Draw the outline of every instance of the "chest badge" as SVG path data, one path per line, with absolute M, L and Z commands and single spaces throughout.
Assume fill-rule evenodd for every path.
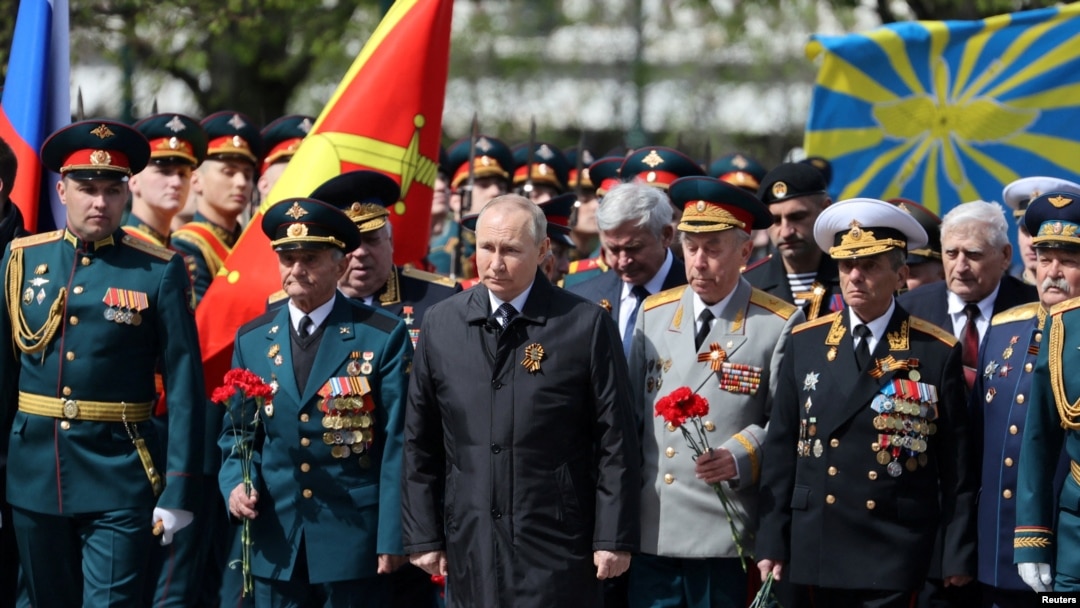
M 804 379 L 804 383 L 803 388 L 807 391 L 815 391 L 817 385 L 819 381 L 819 373 L 811 371 L 807 373 L 806 377 Z

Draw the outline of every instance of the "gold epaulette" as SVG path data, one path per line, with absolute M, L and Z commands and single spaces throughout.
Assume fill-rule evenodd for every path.
M 139 239 L 126 233 L 122 238 L 122 242 L 126 245 L 143 252 L 149 254 L 166 261 L 172 258 L 177 253 L 167 248 Z
M 649 310 L 668 303 L 680 300 L 687 286 L 683 285 L 678 287 L 673 288 L 651 295 L 645 299 L 642 305 L 644 310 Z
M 929 322 L 914 316 L 909 316 L 910 328 L 932 336 L 950 347 L 956 344 L 958 341 L 954 335 L 939 327 Z
M 1041 307 L 1040 302 L 1031 302 L 1014 307 L 993 316 L 991 320 L 991 325 L 994 326 L 1019 321 L 1029 320 L 1037 315 Z
M 1051 307 L 1050 312 L 1051 315 L 1057 315 L 1079 307 L 1080 307 L 1080 297 L 1075 297 L 1057 304 Z
M 797 307 L 783 300 L 756 288 L 752 288 L 750 302 L 775 314 L 785 320 L 789 319 L 796 311 Z
M 411 267 L 405 267 L 400 270 L 402 275 L 432 283 L 441 285 L 452 288 L 456 286 L 456 281 L 445 276 L 421 270 Z
M 270 295 L 267 299 L 267 304 L 273 304 L 284 299 L 288 298 L 288 294 L 283 290 L 278 290 Z
M 821 325 L 832 324 L 834 320 L 842 311 L 837 311 L 827 315 L 818 317 L 818 318 L 799 324 L 792 329 L 793 334 L 801 332 Z
M 11 243 L 11 249 L 18 249 L 41 244 L 58 240 L 62 238 L 64 233 L 62 229 L 47 232 L 15 239 Z

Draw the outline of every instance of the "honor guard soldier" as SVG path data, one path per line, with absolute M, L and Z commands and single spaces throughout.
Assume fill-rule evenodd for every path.
M 361 246 L 360 229 L 344 212 L 322 201 L 292 197 L 270 207 L 260 225 L 277 253 L 279 270 L 289 303 L 242 326 L 237 333 L 232 366 L 249 370 L 276 389 L 275 394 L 257 407 L 254 400 L 230 403 L 219 444 L 225 459 L 218 481 L 233 517 L 251 519 L 251 568 L 256 606 L 388 606 L 387 579 L 375 575 L 391 572 L 404 562 L 401 526 L 402 435 L 405 393 L 413 351 L 404 322 L 390 314 L 356 302 L 337 292 L 337 284 L 347 265 L 345 254 Z M 251 492 L 247 492 L 236 442 L 246 443 L 255 453 L 251 471 Z M 258 417 L 253 431 L 239 423 Z
M 599 254 L 599 239 L 595 216 L 599 201 L 596 184 L 592 179 L 590 167 L 596 159 L 591 151 L 585 148 L 572 148 L 564 152 L 569 166 L 568 189 L 576 194 L 577 199 L 570 224 L 572 230 L 571 237 L 576 245 L 571 256 L 572 262 L 587 256 L 591 258 L 593 253 Z
M 802 308 L 808 321 L 841 309 L 843 305 L 836 262 L 817 247 L 812 235 L 815 219 L 832 202 L 826 191 L 826 183 L 820 172 L 810 165 L 799 163 L 784 163 L 769 171 L 762 182 L 757 197 L 768 206 L 774 220 L 767 232 L 776 252 L 745 269 L 745 276 L 753 286 Z
M 559 148 L 547 143 L 538 143 L 533 146 L 531 167 L 530 163 L 529 144 L 527 143 L 516 147 L 513 152 L 515 167 L 513 175 L 513 186 L 535 203 L 541 203 L 567 191 L 570 166 L 568 160 Z
M 1035 236 L 1038 261 L 1035 268 L 1040 301 L 1022 305 L 994 315 L 981 352 L 976 382 L 970 397 L 970 405 L 982 434 L 981 491 L 978 510 L 979 560 L 978 578 L 981 584 L 984 604 L 1005 607 L 1036 605 L 1039 599 L 1020 577 L 1014 564 L 1013 530 L 1016 525 L 1017 478 L 1028 410 L 1031 406 L 1033 372 L 1040 350 L 1046 343 L 1044 330 L 1047 313 L 1052 307 L 1080 293 L 1080 239 L 1053 228 L 1057 221 L 1080 225 L 1080 204 L 1057 208 L 1049 201 L 1055 194 L 1033 200 L 1024 219 Z M 1057 460 L 1058 475 L 1054 480 L 1052 495 L 1056 496 L 1067 469 L 1067 457 Z M 1076 194 L 1056 193 L 1071 198 Z
M 393 264 L 393 248 L 392 227 L 389 220 L 390 208 L 398 202 L 400 195 L 399 187 L 393 178 L 378 172 L 361 170 L 342 174 L 327 181 L 310 194 L 310 198 L 322 201 L 341 209 L 358 227 L 360 232 L 360 246 L 346 252 L 347 267 L 339 282 L 339 289 L 348 297 L 401 318 L 406 325 L 414 346 L 419 338 L 422 318 L 428 308 L 462 289 L 456 282 L 446 277 L 408 267 L 399 267 Z
M 1080 184 L 1064 179 L 1046 176 L 1033 176 L 1019 179 L 1009 183 L 1003 188 L 1003 201 L 1012 211 L 1012 216 L 1017 225 L 1016 243 L 1022 262 L 1022 267 L 1017 277 L 1030 284 L 1035 284 L 1035 266 L 1037 258 L 1032 242 L 1032 235 L 1028 233 L 1023 217 L 1030 202 L 1045 192 L 1067 192 L 1080 195 Z
M 261 152 L 261 137 L 258 129 L 249 118 L 240 113 L 225 111 L 209 115 L 201 123 L 208 136 L 207 157 L 194 174 L 192 186 L 198 197 L 197 211 L 192 221 L 178 229 L 173 236 L 173 247 L 184 254 L 192 277 L 197 301 L 201 299 L 238 238 L 242 228 L 239 221 L 241 215 L 250 205 L 255 182 L 255 175 Z
M 810 587 L 818 606 L 909 607 L 926 579 L 939 527 L 944 529 L 943 568 L 946 586 L 967 584 L 975 572 L 975 499 L 977 487 L 969 440 L 970 433 L 958 342 L 950 333 L 908 314 L 893 298 L 906 276 L 905 251 L 926 245 L 926 233 L 912 216 L 883 200 L 853 199 L 836 203 L 819 214 L 813 230 L 817 246 L 837 260 L 846 309 L 796 326 L 785 354 L 765 444 L 757 548 L 760 573 Z
M 165 544 L 191 522 L 198 495 L 195 480 L 202 464 L 203 433 L 202 400 L 205 395 L 190 283 L 180 255 L 125 234 L 120 226 L 131 174 L 143 171 L 151 152 L 147 141 L 136 129 L 119 123 L 96 120 L 75 123 L 51 135 L 40 150 L 44 166 L 62 176 L 55 189 L 67 210 L 67 228 L 13 241 L 3 257 L 4 297 L 0 322 L 5 360 L 0 363 L 0 394 L 18 397 L 2 404 L 15 410 L 9 439 L 7 487 L 19 490 L 8 495 L 30 600 L 34 606 L 142 606 L 153 527 Z M 156 393 L 154 373 L 160 361 L 170 404 L 167 439 L 149 421 Z M 109 374 L 122 373 L 122 383 Z
M 205 158 L 207 147 L 207 137 L 199 122 L 187 116 L 178 114 L 158 114 L 140 120 L 134 126 L 150 143 L 150 160 L 144 170 L 132 176 L 129 181 L 132 200 L 131 209 L 123 229 L 130 235 L 162 247 L 169 247 L 172 220 L 186 204 L 190 191 L 193 172 Z
M 610 190 L 622 182 L 619 175 L 619 171 L 625 158 L 620 156 L 610 156 L 599 159 L 589 167 L 590 178 L 596 186 L 596 194 L 598 198 L 594 219 L 599 213 L 599 203 Z M 607 271 L 609 267 L 604 258 L 602 246 L 598 247 L 590 253 L 579 250 L 579 255 L 589 253 L 589 257 L 571 261 L 568 271 L 563 281 L 563 287 L 568 288 L 592 279 Z M 597 220 L 597 229 L 599 232 L 599 224 Z
M 761 183 L 768 172 L 762 164 L 746 155 L 737 152 L 723 155 L 710 163 L 707 171 L 708 175 L 724 182 L 740 187 L 756 195 Z
M 444 275 L 449 272 L 450 260 L 453 252 L 447 249 L 450 234 L 454 231 L 455 221 L 451 207 L 450 180 L 446 150 L 440 146 L 439 162 L 433 187 L 433 192 L 431 208 L 431 231 L 426 261 L 429 269 L 441 272 L 445 269 Z M 461 198 L 458 198 L 458 206 Z
M 624 181 L 644 184 L 660 189 L 666 193 L 671 184 L 678 178 L 692 176 L 702 176 L 706 174 L 696 161 L 675 149 L 659 146 L 650 146 L 637 149 L 626 157 L 620 168 L 620 178 Z M 673 222 L 678 223 L 682 210 L 672 203 L 674 211 Z M 681 250 L 676 255 L 681 255 Z
M 299 148 L 301 143 L 310 131 L 316 119 L 306 115 L 288 115 L 276 119 L 261 130 L 260 134 L 265 152 L 262 158 L 257 187 L 261 200 L 265 200 L 285 169 L 288 163 Z
M 710 484 L 723 483 L 745 524 L 735 523 L 742 537 L 742 549 L 752 555 L 762 444 L 782 361 L 792 329 L 805 318 L 795 306 L 751 287 L 739 272 L 752 248 L 750 231 L 767 227 L 772 219 L 767 208 L 751 192 L 707 176 L 676 179 L 669 190 L 672 200 L 684 208 L 679 228 L 689 284 L 652 295 L 645 300 L 637 321 L 630 359 L 631 387 L 644 406 L 637 414 L 644 427 L 642 441 L 641 552 L 631 563 L 629 598 L 630 607 L 684 606 L 688 608 L 742 607 L 747 598 L 747 575 L 729 527 L 718 524 L 726 515 Z M 687 386 L 708 400 L 710 412 L 703 424 L 712 450 L 695 461 L 681 433 L 654 415 L 655 403 L 680 386 Z
M 906 283 L 906 289 L 910 290 L 926 284 L 943 281 L 945 277 L 942 259 L 942 253 L 940 229 L 941 219 L 934 213 L 922 205 L 909 199 L 901 198 L 895 198 L 888 201 L 911 214 L 927 232 L 928 242 L 925 247 L 909 250 L 906 262 L 909 268 L 909 273 Z

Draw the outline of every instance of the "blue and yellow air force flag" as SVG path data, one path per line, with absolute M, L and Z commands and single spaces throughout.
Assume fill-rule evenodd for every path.
M 831 159 L 833 172 L 830 192 L 835 200 L 863 196 L 885 199 L 904 197 L 918 201 L 942 214 L 963 201 L 999 199 L 1003 185 L 1024 176 L 1047 175 L 1080 181 L 1080 2 L 1062 7 L 1022 12 L 975 21 L 912 22 L 887 25 L 863 34 L 814 37 L 806 49 L 809 57 L 824 56 L 814 91 L 805 143 L 806 153 Z

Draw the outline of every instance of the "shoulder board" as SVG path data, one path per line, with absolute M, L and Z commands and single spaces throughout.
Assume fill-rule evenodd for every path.
M 11 249 L 18 249 L 55 241 L 63 238 L 64 230 L 62 229 L 14 239 L 11 243 Z
M 1019 321 L 1029 320 L 1037 315 L 1041 305 L 1039 302 L 1032 302 L 1017 306 L 997 314 L 992 317 L 990 325 L 994 326 Z
M 270 295 L 267 299 L 267 304 L 273 304 L 288 298 L 288 294 L 283 290 L 278 290 Z
M 1057 315 L 1074 309 L 1080 307 L 1080 297 L 1076 297 L 1059 303 L 1051 307 L 1050 312 L 1051 315 Z
M 958 341 L 955 336 L 943 329 L 929 322 L 914 316 L 910 316 L 909 319 L 911 329 L 930 335 L 949 346 L 955 345 Z
M 366 306 L 359 302 L 350 300 L 354 307 L 354 319 L 358 322 L 376 329 L 388 334 L 394 330 L 400 321 L 400 318 L 384 311 Z
M 169 249 L 150 243 L 127 234 L 122 237 L 122 242 L 126 245 L 164 260 L 168 260 L 177 253 Z
M 456 281 L 445 276 L 409 267 L 405 267 L 400 270 L 402 275 L 432 283 L 441 285 L 452 288 L 456 286 Z
M 750 302 L 775 314 L 786 320 L 790 318 L 796 311 L 797 307 L 781 299 L 756 288 L 752 288 Z
M 680 300 L 687 286 L 683 285 L 678 287 L 673 288 L 651 295 L 645 299 L 642 305 L 643 309 L 648 310 L 672 302 Z
M 752 270 L 758 267 L 763 265 L 771 260 L 773 254 L 769 254 L 761 258 L 742 268 L 741 272 L 744 273 Z
M 819 317 L 813 320 L 802 323 L 796 326 L 792 330 L 793 334 L 801 332 L 822 325 L 831 325 L 835 319 L 843 311 L 839 311 Z

